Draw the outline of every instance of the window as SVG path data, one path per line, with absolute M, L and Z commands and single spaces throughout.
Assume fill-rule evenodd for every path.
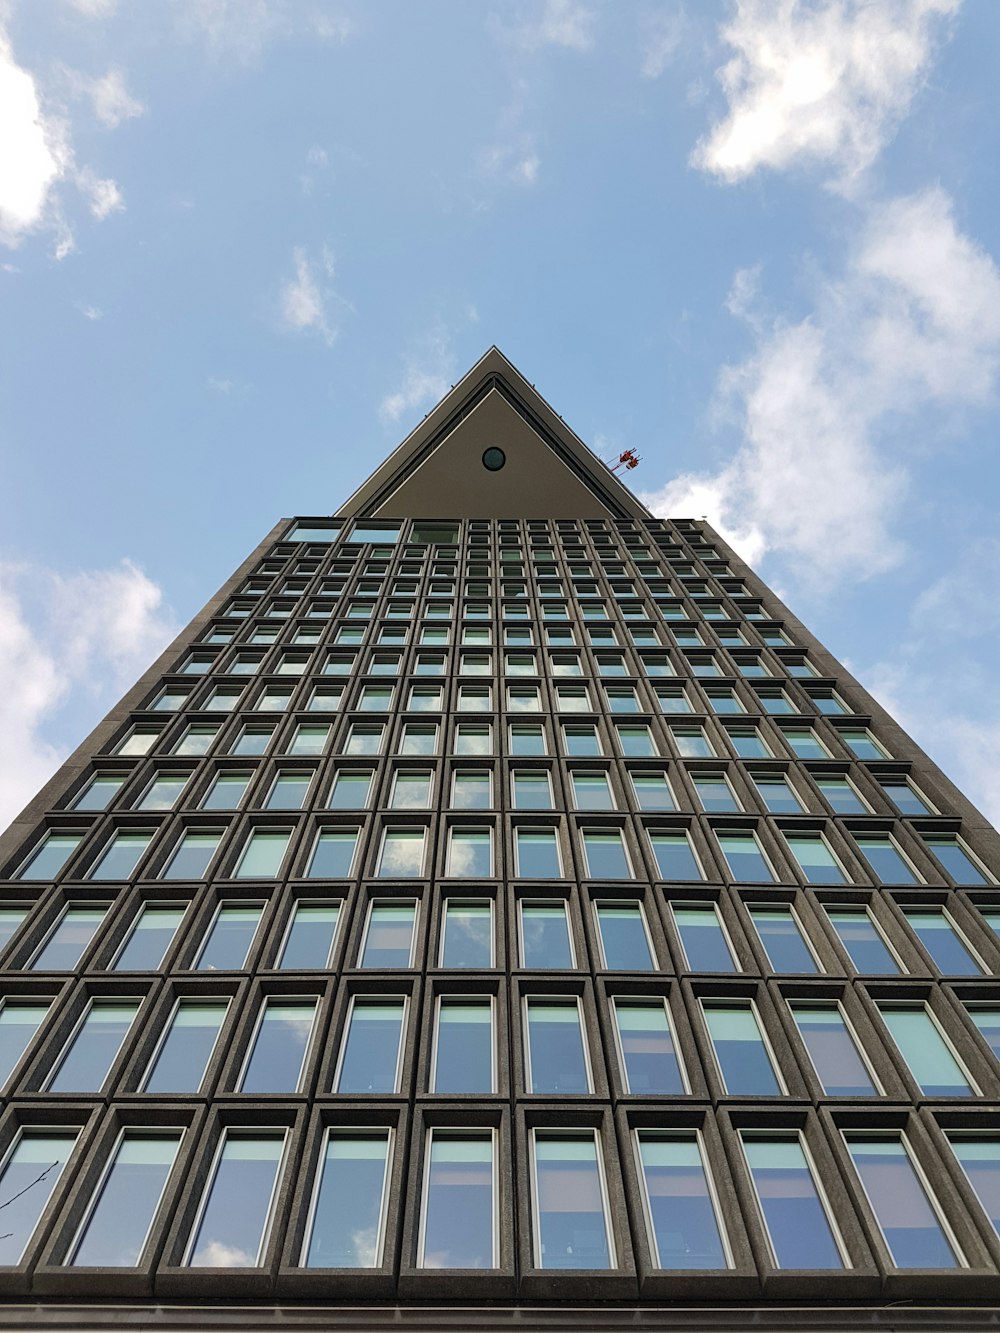
M 218 687 L 212 693 L 200 706 L 205 711 L 231 712 L 235 709 L 242 693 L 241 688 L 225 687 Z
M 70 808 L 76 811 L 101 811 L 107 808 L 124 783 L 126 775 L 98 773 L 92 777 L 89 783 L 82 789 L 73 802 Z
M 703 809 L 709 812 L 738 812 L 741 807 L 724 773 L 710 773 L 694 770 L 689 772 L 689 776 Z
M 672 726 L 670 730 L 678 753 L 684 758 L 706 758 L 715 757 L 716 752 L 710 740 L 701 726 Z
M 140 1262 L 180 1145 L 182 1133 L 179 1129 L 154 1131 L 128 1128 L 121 1134 L 110 1163 L 98 1184 L 78 1236 L 69 1253 L 68 1262 L 75 1266 L 135 1267 Z
M 308 878 L 335 879 L 349 877 L 355 859 L 359 830 L 355 827 L 332 826 L 319 829 L 306 873 Z
M 0 907 L 0 951 L 2 951 L 23 922 L 28 912 L 28 908 L 17 906 Z
M 637 757 L 641 758 L 656 757 L 659 753 L 648 725 L 633 725 L 615 724 L 615 728 L 621 753 L 627 757 Z
M 190 773 L 182 774 L 162 774 L 153 779 L 136 805 L 136 809 L 145 810 L 167 810 L 172 809 L 189 781 Z
M 521 940 L 521 959 L 523 967 L 543 970 L 567 969 L 575 967 L 575 963 L 567 916 L 567 908 L 564 902 L 543 902 L 522 900 L 519 905 Z
M 418 877 L 423 873 L 427 830 L 423 827 L 399 827 L 389 826 L 383 832 L 376 873 L 380 877 Z
M 594 903 L 604 967 L 611 970 L 640 971 L 654 970 L 655 965 L 642 906 L 639 901 L 599 901 Z
M 955 882 L 960 885 L 983 885 L 989 882 L 959 839 L 954 836 L 923 834 L 923 840 L 928 849 L 936 858 Z
M 620 1065 L 626 1091 L 633 1094 L 650 1095 L 683 1095 L 688 1093 L 666 1002 L 659 998 L 615 997 L 612 1001 Z
M 839 1097 L 877 1096 L 881 1090 L 875 1083 L 874 1078 L 840 1006 L 836 1002 L 823 1003 L 789 1000 L 789 1008 L 825 1095 Z
M 360 966 L 364 968 L 409 968 L 412 964 L 417 906 L 415 900 L 373 900 L 370 905 L 361 952 Z
M 514 829 L 515 875 L 521 878 L 562 878 L 562 864 L 556 829 L 551 827 L 537 827 L 518 825 Z
M 617 687 L 606 687 L 605 692 L 609 711 L 613 713 L 636 713 L 641 711 L 638 697 L 634 688 L 630 686 L 621 686 Z
M 940 908 L 924 909 L 904 906 L 903 914 L 938 969 L 944 974 L 979 976 L 985 970 L 973 955 L 966 942 L 944 910 Z
M 738 970 L 727 933 L 714 903 L 671 903 L 671 910 L 689 970 L 697 972 L 733 972 Z
M 532 809 L 552 809 L 553 799 L 550 775 L 546 769 L 511 769 L 512 807 L 517 810 Z
M 876 878 L 883 883 L 898 884 L 913 884 L 918 882 L 911 868 L 900 852 L 890 835 L 872 836 L 864 836 L 855 834 L 855 842 Z
M 143 904 L 129 933 L 113 965 L 115 971 L 132 970 L 153 971 L 159 968 L 166 953 L 186 912 L 187 903 L 147 903 Z
M 729 726 L 726 731 L 726 735 L 736 754 L 740 757 L 746 759 L 756 759 L 772 757 L 771 752 L 759 731 L 755 727 L 749 726 L 745 727 Z
M 415 686 L 410 689 L 406 706 L 409 711 L 422 711 L 431 712 L 440 711 L 443 706 L 443 689 L 439 687 Z
M 727 1094 L 741 1096 L 780 1096 L 784 1091 L 768 1048 L 753 1003 L 747 1000 L 702 1000 L 702 1008 L 724 1088 Z
M 49 1011 L 51 1002 L 47 1000 L 13 999 L 4 999 L 0 1011 L 0 1087 L 4 1086 L 17 1066 Z
M 374 771 L 369 770 L 340 769 L 336 771 L 328 802 L 328 809 L 362 809 L 368 806 Z
M 91 1002 L 59 1058 L 45 1086 L 46 1092 L 99 1092 L 106 1081 L 140 1006 L 139 999 L 96 998 Z
M 705 692 L 711 709 L 717 714 L 739 714 L 747 711 L 734 690 L 728 687 L 714 686 L 706 688 Z
M 536 1267 L 550 1269 L 608 1269 L 616 1266 L 605 1200 L 606 1194 L 597 1136 L 593 1130 L 580 1133 L 534 1129 L 532 1133 L 532 1188 L 534 1211 L 534 1259 Z
M 751 906 L 748 911 L 773 969 L 781 973 L 816 973 L 819 969 L 796 915 L 790 906 Z
M 263 911 L 263 903 L 222 903 L 219 908 L 210 927 L 196 964 L 197 970 L 208 971 L 239 970 L 244 966 L 249 950 L 257 931 Z
M 574 757 L 600 757 L 603 753 L 596 726 L 592 724 L 576 724 L 562 727 L 564 742 L 564 751 L 566 755 Z
M 0 1195 L 6 1204 L 4 1212 L 4 1233 L 0 1238 L 0 1265 L 15 1265 L 20 1262 L 61 1177 L 65 1166 L 77 1142 L 79 1131 L 74 1128 L 27 1127 L 20 1130 L 0 1169 Z
M 701 880 L 702 874 L 686 831 L 649 830 L 649 838 L 656 864 L 659 879 L 669 881 L 682 881 Z
M 847 878 L 822 834 L 809 832 L 796 833 L 785 831 L 785 839 L 790 851 L 798 863 L 807 884 L 843 884 Z
M 402 769 L 396 771 L 393 777 L 389 806 L 394 809 L 425 809 L 430 806 L 433 771 L 429 769 Z
M 254 707 L 256 711 L 275 712 L 282 712 L 288 708 L 292 694 L 292 688 L 285 686 L 267 686 L 257 698 Z
M 455 877 L 490 877 L 493 873 L 492 831 L 490 827 L 479 828 L 458 825 L 449 827 L 444 875 Z
M 775 876 L 761 848 L 755 832 L 751 830 L 736 830 L 724 831 L 720 829 L 716 831 L 716 838 L 731 875 L 734 879 L 746 882 L 758 881 L 771 882 L 775 881 Z
M 402 730 L 398 753 L 403 756 L 422 755 L 433 755 L 437 749 L 438 728 L 436 724 L 412 723 L 407 723 Z
M 286 828 L 255 828 L 250 831 L 234 871 L 235 878 L 273 878 L 279 875 L 293 831 Z
M 906 815 L 924 816 L 936 813 L 934 809 L 907 777 L 903 776 L 889 775 L 878 779 L 880 785 L 887 798 L 894 804 L 901 814 Z
M 900 1268 L 951 1268 L 961 1265 L 961 1257 L 945 1228 L 938 1206 L 911 1157 L 905 1135 L 844 1133 L 846 1145 L 894 1265 Z
M 972 1096 L 975 1091 L 927 1005 L 878 1003 L 879 1012 L 914 1080 L 926 1097 Z
M 845 1261 L 824 1199 L 800 1137 L 792 1134 L 746 1134 L 741 1135 L 742 1145 L 775 1265 L 779 1268 L 818 1269 L 844 1268 Z
M 162 1038 L 153 1055 L 141 1087 L 142 1091 L 153 1094 L 172 1094 L 197 1093 L 200 1089 L 231 1002 L 227 999 L 181 997 L 175 1006 Z
M 291 741 L 287 748 L 290 755 L 317 755 L 322 754 L 328 741 L 331 729 L 329 725 L 299 724 L 295 729 Z
M 225 1129 L 201 1206 L 185 1261 L 190 1267 L 243 1268 L 260 1266 L 269 1235 L 274 1203 L 285 1154 L 287 1130 L 263 1130 Z
M 237 755 L 259 755 L 264 753 L 273 735 L 274 728 L 270 726 L 247 726 L 242 729 L 232 748 L 231 753 Z M 184 753 L 203 753 L 203 750 L 193 751 L 184 751 Z M 179 747 L 174 753 L 182 753 Z
M 280 769 L 276 776 L 265 803 L 265 809 L 294 810 L 301 809 L 305 803 L 314 775 L 314 770 Z
M 490 724 L 459 723 L 455 726 L 453 752 L 457 755 L 488 755 L 493 753 L 493 743 L 492 728 Z M 541 726 L 536 731 L 541 735 Z M 514 727 L 511 732 L 513 738 Z M 429 752 L 433 753 L 433 748 Z
M 493 948 L 493 918 L 492 903 L 489 899 L 471 901 L 448 898 L 445 904 L 442 931 L 440 966 L 447 968 L 490 968 L 494 967 Z
M 161 873 L 160 878 L 171 880 L 200 880 L 206 877 L 208 866 L 214 856 L 223 835 L 223 830 L 196 831 L 189 829 L 183 832 L 170 858 Z
M 493 1269 L 499 1262 L 496 1232 L 496 1183 L 494 1135 L 492 1131 L 455 1130 L 435 1128 L 428 1132 L 418 1263 L 423 1268 Z
M 492 775 L 488 769 L 457 769 L 453 772 L 452 781 L 451 803 L 452 809 L 489 809 L 492 805 Z
M 620 829 L 608 829 L 584 828 L 579 831 L 581 836 L 585 874 L 593 879 L 632 879 L 632 870 Z
M 665 772 L 630 769 L 629 775 L 638 809 L 645 811 L 670 811 L 676 808 L 671 788 Z
M 264 1001 L 249 1055 L 237 1091 L 246 1094 L 294 1093 L 300 1090 L 301 1076 L 310 1045 L 317 1006 L 316 998 L 297 999 L 269 996 Z
M 343 753 L 347 755 L 374 755 L 379 753 L 381 749 L 384 727 L 380 724 L 353 724 L 349 729 Z M 404 738 L 408 729 L 404 728 Z
M 102 903 L 67 907 L 30 965 L 33 971 L 67 971 L 75 969 L 107 913 L 110 904 Z
M 403 1046 L 402 1041 L 406 1011 L 406 998 L 357 996 L 352 999 L 333 1091 L 343 1094 L 397 1093 Z
M 897 974 L 902 970 L 899 963 L 867 909 L 829 906 L 826 910 L 829 919 L 856 970 L 862 974 Z
M 655 1266 L 661 1269 L 724 1269 L 731 1266 L 720 1223 L 718 1204 L 707 1173 L 700 1138 L 695 1132 L 663 1133 L 642 1129 L 636 1136 L 650 1246 Z
M 435 1035 L 432 1059 L 430 1091 L 440 1094 L 490 1094 L 496 1091 L 493 1002 L 490 996 L 472 996 L 462 997 L 447 995 L 438 998 Z
M 856 758 L 864 760 L 882 760 L 890 757 L 889 753 L 880 745 L 867 729 L 841 729 L 839 733 L 841 740 L 849 748 Z
M 510 712 L 520 713 L 541 711 L 541 701 L 539 689 L 535 686 L 507 687 L 506 709 Z
M 327 1132 L 317 1185 L 301 1259 L 302 1266 L 312 1268 L 375 1268 L 382 1264 L 387 1196 L 386 1187 L 391 1159 L 392 1133 L 389 1129 L 333 1129 Z
M 776 775 L 752 775 L 754 784 L 767 810 L 776 814 L 797 814 L 804 813 L 804 807 L 786 777 L 780 773 Z
M 789 714 L 804 711 L 793 706 L 792 702 L 783 690 L 772 688 L 767 689 L 757 689 L 755 692 L 761 711 L 770 715 Z
M 88 879 L 105 880 L 125 880 L 131 876 L 153 836 L 151 832 L 128 833 L 119 831 L 114 834 L 88 875 Z
M 960 1133 L 948 1133 L 946 1137 L 961 1168 L 995 1231 L 1000 1235 L 1000 1201 L 998 1164 L 1000 1160 L 1000 1142 L 995 1135 L 972 1135 Z
M 798 758 L 806 760 L 828 759 L 830 755 L 826 747 L 811 727 L 787 727 L 782 727 L 782 734 L 786 743 Z

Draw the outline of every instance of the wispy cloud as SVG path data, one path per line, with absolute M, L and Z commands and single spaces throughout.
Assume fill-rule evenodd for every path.
M 687 22 L 683 9 L 678 6 L 646 10 L 640 14 L 639 25 L 640 67 L 643 77 L 653 79 L 659 78 L 673 62 L 684 37 Z
M 177 8 L 180 30 L 187 38 L 202 42 L 213 54 L 251 63 L 258 60 L 266 49 L 275 42 L 306 34 L 332 44 L 342 44 L 355 32 L 355 23 L 350 17 L 311 3 L 302 3 L 298 0 L 182 0 Z
M 902 554 L 892 526 L 907 493 L 909 458 L 893 454 L 885 441 L 890 423 L 924 413 L 923 446 L 934 443 L 925 414 L 930 410 L 985 404 L 995 388 L 1000 367 L 1000 272 L 991 257 L 956 228 L 950 197 L 937 187 L 872 207 L 843 276 L 819 283 L 813 315 L 797 323 L 755 316 L 752 284 L 739 274 L 732 309 L 751 317 L 756 347 L 750 359 L 723 372 L 719 393 L 742 427 L 742 441 L 734 455 L 716 472 L 681 476 L 645 498 L 660 513 L 708 515 L 751 560 L 770 550 L 796 555 L 799 569 L 829 582 L 840 576 L 864 576 L 891 568 Z
M 450 334 L 443 322 L 438 321 L 424 337 L 407 358 L 399 386 L 383 398 L 378 409 L 381 420 L 387 424 L 394 424 L 405 416 L 411 418 L 422 409 L 430 408 L 445 395 L 454 380 L 455 358 Z
M 737 0 L 734 16 L 720 28 L 720 37 L 735 53 L 717 73 L 728 103 L 728 114 L 694 150 L 692 164 L 732 184 L 765 167 L 778 170 L 805 163 L 818 163 L 835 171 L 835 184 L 844 189 L 879 156 L 921 86 L 937 41 L 943 32 L 942 20 L 956 13 L 962 0 L 846 0 Z
M 550 46 L 583 52 L 591 50 L 595 43 L 595 16 L 591 7 L 580 0 L 542 0 L 540 5 L 537 1 L 524 9 L 513 22 L 504 21 L 494 14 L 490 15 L 490 27 L 496 37 L 532 54 Z
M 64 0 L 65 4 L 72 10 L 84 17 L 91 19 L 103 19 L 111 16 L 117 9 L 118 0 Z
M 101 320 L 104 314 L 103 309 L 91 304 L 82 304 L 77 307 L 81 314 L 89 321 L 95 322 Z
M 334 275 L 333 255 L 325 248 L 318 262 L 310 260 L 304 248 L 298 247 L 293 252 L 293 276 L 282 286 L 279 296 L 280 322 L 287 331 L 318 334 L 329 346 L 335 340 L 336 330 L 331 327 L 328 316 L 328 303 L 333 294 L 331 283 Z
M 113 129 L 125 121 L 144 115 L 146 107 L 127 90 L 124 71 L 117 67 L 112 67 L 104 76 L 94 77 L 88 76 L 76 70 L 65 69 L 65 77 L 71 90 L 76 96 L 88 99 L 98 120 L 108 128 Z
M 75 174 L 76 184 L 86 200 L 92 216 L 99 220 L 104 220 L 113 213 L 124 211 L 125 207 L 124 197 L 120 188 L 114 180 L 107 178 L 100 178 L 91 168 L 83 168 Z
M 36 566 L 0 564 L 0 732 L 4 739 L 4 763 L 0 767 L 0 828 L 5 826 L 45 782 L 66 755 L 46 738 L 46 730 L 63 709 L 74 709 L 84 727 L 94 725 L 118 695 L 174 637 L 178 628 L 159 587 L 129 560 L 116 568 L 63 575 Z

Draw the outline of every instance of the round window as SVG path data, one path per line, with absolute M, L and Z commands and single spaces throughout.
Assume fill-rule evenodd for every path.
M 491 447 L 486 449 L 482 456 L 482 461 L 485 468 L 491 471 L 498 471 L 504 467 L 506 461 L 506 457 L 504 451 L 497 447 Z

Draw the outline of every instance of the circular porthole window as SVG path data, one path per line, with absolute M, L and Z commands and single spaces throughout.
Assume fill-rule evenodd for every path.
M 499 471 L 505 466 L 506 458 L 504 451 L 497 447 L 491 447 L 486 449 L 482 456 L 482 461 L 485 468 L 490 471 Z

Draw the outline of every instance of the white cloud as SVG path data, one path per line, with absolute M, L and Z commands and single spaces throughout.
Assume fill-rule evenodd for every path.
M 687 21 L 681 8 L 665 8 L 645 12 L 640 19 L 640 68 L 644 78 L 658 79 L 671 64 L 683 39 Z
M 0 767 L 0 827 L 4 827 L 27 803 L 82 735 L 178 632 L 171 612 L 164 606 L 162 590 L 129 560 L 117 568 L 66 575 L 26 565 L 0 564 L 0 733 L 3 737 L 4 762 Z M 58 735 L 62 710 L 74 711 L 81 725 L 66 745 Z
M 896 458 L 885 440 L 892 422 L 922 413 L 921 448 L 936 443 L 927 410 L 986 403 L 995 387 L 1000 366 L 1000 273 L 992 259 L 956 228 L 949 197 L 938 188 L 873 207 L 842 278 L 820 284 L 814 314 L 797 324 L 754 317 L 755 353 L 742 364 L 723 371 L 720 395 L 742 426 L 742 444 L 716 472 L 680 476 L 645 499 L 658 512 L 707 514 L 714 525 L 733 534 L 735 546 L 759 559 L 767 549 L 796 555 L 799 567 L 828 582 L 845 575 L 866 576 L 896 564 L 902 551 L 892 535 L 893 520 L 906 496 L 909 458 Z M 729 301 L 733 310 L 752 313 L 754 282 L 740 273 Z
M 698 144 L 691 158 L 694 165 L 732 184 L 761 168 L 782 169 L 801 163 L 822 162 L 831 166 L 842 189 L 868 167 L 891 137 L 921 87 L 944 18 L 956 13 L 962 0 L 840 0 L 737 0 L 734 16 L 721 27 L 720 36 L 736 53 L 717 73 L 728 102 L 728 115 Z
M 411 415 L 423 408 L 429 408 L 438 402 L 450 388 L 454 378 L 454 356 L 449 335 L 443 324 L 439 323 L 426 335 L 417 351 L 408 358 L 400 386 L 385 396 L 379 406 L 379 416 L 384 423 L 397 423 L 405 414 Z
M 65 0 L 69 7 L 86 18 L 98 19 L 110 17 L 117 8 L 117 0 Z
M 540 12 L 537 1 L 530 7 L 530 18 L 526 15 L 513 24 L 503 24 L 495 15 L 491 16 L 491 26 L 496 35 L 528 52 L 536 52 L 550 45 L 583 52 L 594 47 L 594 12 L 579 0 L 542 0 Z
M 348 16 L 325 12 L 316 5 L 304 5 L 294 0 L 183 0 L 178 6 L 180 28 L 183 35 L 201 41 L 217 55 L 228 55 L 247 62 L 256 61 L 273 42 L 303 35 L 313 36 L 332 43 L 343 44 L 354 32 L 355 24 Z
M 114 180 L 101 178 L 90 168 L 84 168 L 75 174 L 77 186 L 86 199 L 92 216 L 99 220 L 103 220 L 115 212 L 124 211 L 125 207 L 124 199 L 119 186 Z
M 281 322 L 286 329 L 296 332 L 312 332 L 322 337 L 327 344 L 332 344 L 336 335 L 328 323 L 326 303 L 328 293 L 322 289 L 317 278 L 317 266 L 310 261 L 304 249 L 296 248 L 293 253 L 294 276 L 282 287 L 279 298 Z M 324 248 L 319 265 L 320 272 L 329 278 L 333 277 L 333 261 L 329 251 Z
M 80 313 L 89 321 L 98 321 L 102 319 L 104 313 L 102 309 L 92 304 L 82 304 L 78 306 Z
M 87 98 L 91 103 L 95 114 L 99 121 L 112 130 L 126 120 L 138 117 L 145 113 L 146 107 L 129 92 L 126 86 L 124 73 L 120 68 L 112 67 L 104 76 L 90 77 L 78 71 L 66 69 L 65 74 L 71 90 L 78 96 Z
M 0 137 L 0 243 L 14 248 L 31 232 L 49 223 L 52 206 L 51 195 L 54 186 L 66 172 L 70 159 L 63 128 L 57 119 L 44 115 L 34 78 L 16 63 L 10 43 L 5 33 L 0 28 L 0 122 L 4 130 Z
M 541 160 L 534 147 L 534 136 L 527 134 L 519 134 L 514 142 L 494 144 L 480 153 L 479 164 L 481 173 L 488 178 L 508 182 L 515 185 L 530 186 L 536 183 L 541 165 Z

